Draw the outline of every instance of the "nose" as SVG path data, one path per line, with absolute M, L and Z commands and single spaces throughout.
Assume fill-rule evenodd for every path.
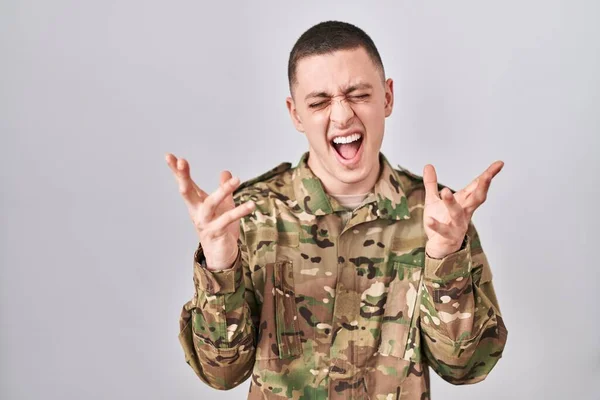
M 343 128 L 349 125 L 350 122 L 354 115 L 354 111 L 348 103 L 345 98 L 333 98 L 331 104 L 330 121 L 334 124 L 336 128 Z

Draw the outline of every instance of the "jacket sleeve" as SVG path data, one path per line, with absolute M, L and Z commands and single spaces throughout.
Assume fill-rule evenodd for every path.
M 474 225 L 470 223 L 464 243 L 460 250 L 438 260 L 425 255 L 425 268 L 421 296 L 420 322 L 424 352 L 428 363 L 441 378 L 455 385 L 475 383 L 484 380 L 501 356 L 507 339 L 507 331 L 502 318 L 492 282 L 492 276 L 489 264 L 483 251 Z
M 245 381 L 250 375 L 254 365 L 255 355 L 255 338 L 259 315 L 248 268 L 247 250 L 240 239 L 238 256 L 232 267 L 221 271 L 211 271 L 206 268 L 202 248 L 200 244 L 194 255 L 194 297 L 184 305 L 181 314 L 179 339 L 184 351 L 186 361 L 201 380 L 216 389 L 225 390 L 235 387 Z

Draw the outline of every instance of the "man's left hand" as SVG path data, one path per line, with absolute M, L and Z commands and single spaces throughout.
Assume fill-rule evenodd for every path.
M 505 164 L 501 161 L 495 161 L 485 171 L 471 182 L 468 186 L 453 194 L 451 190 L 447 188 L 438 193 L 437 175 L 434 166 L 429 164 L 424 167 L 423 176 L 426 194 L 423 219 L 426 234 L 428 238 L 426 246 L 426 252 L 430 257 L 440 259 L 460 249 L 468 229 L 474 211 L 486 200 L 491 181 L 500 171 Z

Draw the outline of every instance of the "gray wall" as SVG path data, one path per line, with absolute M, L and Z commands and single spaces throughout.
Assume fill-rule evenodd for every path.
M 387 126 L 383 150 L 390 160 L 420 174 L 425 163 L 435 164 L 441 182 L 460 189 L 497 158 L 507 163 L 492 185 L 488 200 L 473 217 L 493 269 L 497 292 L 510 334 L 504 357 L 484 383 L 458 388 L 432 377 L 435 399 L 596 399 L 598 388 L 591 385 L 600 375 L 600 341 L 598 317 L 598 188 L 600 28 L 597 22 L 600 6 L 596 1 L 523 1 L 381 2 L 369 6 L 364 2 L 262 2 L 222 3 L 125 1 L 0 1 L 0 119 L 1 147 L 0 399 L 142 399 L 245 398 L 249 382 L 229 392 L 216 392 L 201 383 L 184 361 L 177 337 L 180 306 L 192 296 L 192 257 L 197 238 L 163 155 L 168 151 L 189 159 L 196 182 L 209 191 L 217 187 L 219 171 L 226 168 L 246 180 L 285 160 L 296 163 L 308 144 L 293 128 L 285 109 L 287 55 L 296 38 L 311 25 L 326 19 L 343 19 L 364 28 L 377 43 L 389 76 L 395 78 L 396 104 Z

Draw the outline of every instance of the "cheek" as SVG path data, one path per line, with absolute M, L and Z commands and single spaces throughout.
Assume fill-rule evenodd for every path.
M 303 124 L 305 128 L 307 135 L 313 136 L 315 137 L 322 136 L 326 133 L 329 120 L 327 112 L 318 112 L 311 114 L 307 115 L 305 119 L 303 119 Z
M 355 109 L 355 113 L 362 123 L 369 134 L 381 134 L 385 119 L 385 112 L 384 108 L 378 105 L 374 105 L 362 105 Z
M 313 123 L 316 128 L 325 129 L 329 121 L 329 117 L 330 115 L 328 111 L 326 110 L 321 110 L 323 111 L 315 112 L 312 116 L 311 114 L 311 119 Z
M 305 134 L 309 142 L 313 148 L 319 148 L 327 145 L 326 138 L 327 138 L 328 116 L 323 112 L 319 113 L 315 113 L 310 115 L 305 119 L 303 121 L 303 125 L 305 130 Z

